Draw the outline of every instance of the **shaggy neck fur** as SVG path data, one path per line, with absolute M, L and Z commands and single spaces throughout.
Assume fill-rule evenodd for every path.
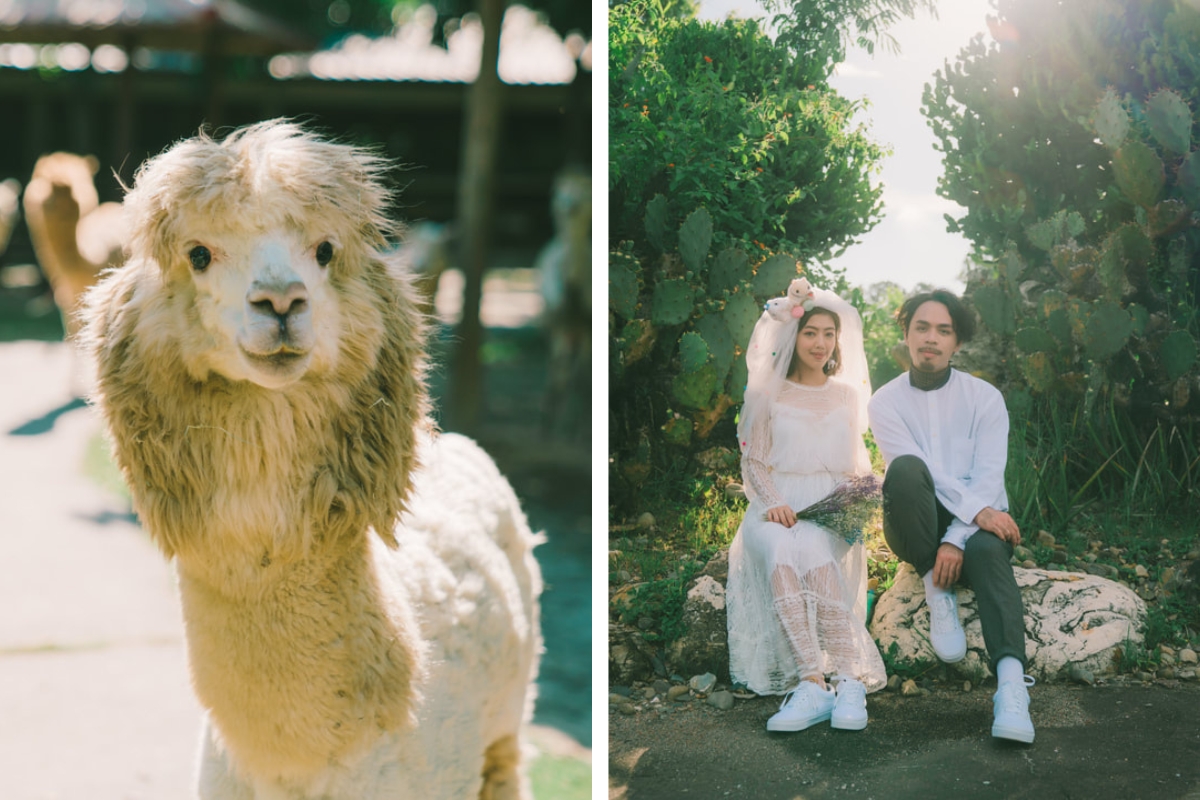
M 334 374 L 305 378 L 285 390 L 271 391 L 246 382 L 233 382 L 187 361 L 185 336 L 196 325 L 178 298 L 145 263 L 132 263 L 101 285 L 91 299 L 90 343 L 100 366 L 100 402 L 140 518 L 164 552 L 177 560 L 194 685 L 235 764 L 254 774 L 301 781 L 337 760 L 350 759 L 380 732 L 410 722 L 422 660 L 420 637 L 411 612 L 390 587 L 385 605 L 373 564 L 370 528 L 393 545 L 392 526 L 402 509 L 417 448 L 416 433 L 427 418 L 418 331 L 394 321 L 415 319 L 407 293 L 375 263 L 361 293 L 346 296 L 347 313 L 359 322 L 342 345 Z

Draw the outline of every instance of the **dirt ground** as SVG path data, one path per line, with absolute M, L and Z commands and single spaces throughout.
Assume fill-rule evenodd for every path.
M 872 798 L 892 800 L 935 800 L 939 798 L 1200 799 L 1200 685 L 1163 682 L 1157 685 L 1039 685 L 1031 689 L 1031 712 L 1037 739 L 1029 746 L 990 737 L 992 685 L 964 693 L 958 686 L 938 688 L 926 696 L 904 697 L 884 691 L 869 696 L 870 725 L 862 732 L 834 731 L 826 723 L 798 733 L 767 733 L 764 722 L 778 708 L 778 698 L 741 699 L 725 713 L 695 700 L 662 710 L 643 710 L 629 716 L 610 711 L 610 800 L 658 800 L 662 798 L 754 798 L 758 800 L 813 800 L 817 798 Z

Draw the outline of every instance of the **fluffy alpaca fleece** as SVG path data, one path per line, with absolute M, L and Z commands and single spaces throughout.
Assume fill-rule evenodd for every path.
M 207 715 L 200 769 L 201 798 L 232 798 L 528 798 L 521 771 L 519 728 L 530 712 L 540 642 L 537 599 L 541 587 L 531 534 L 513 492 L 488 457 L 467 439 L 431 430 L 423 381 L 422 323 L 405 277 L 380 255 L 389 233 L 379 159 L 359 149 L 322 140 L 287 122 L 274 121 L 239 130 L 220 143 L 203 136 L 185 141 L 143 165 L 125 202 L 132 229 L 129 262 L 106 276 L 87 298 L 85 339 L 99 366 L 97 397 L 139 516 L 178 573 L 193 684 Z

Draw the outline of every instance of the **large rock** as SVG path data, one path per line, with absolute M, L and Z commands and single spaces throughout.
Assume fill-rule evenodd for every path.
M 1131 590 L 1111 580 L 1091 575 L 1033 569 L 1013 568 L 1025 608 L 1027 672 L 1042 681 L 1065 680 L 1072 666 L 1098 674 L 1112 672 L 1117 648 L 1129 643 L 1140 644 L 1146 613 L 1145 603 Z M 900 565 L 892 587 L 877 600 L 870 631 L 885 654 L 896 644 L 895 659 L 909 662 L 937 659 L 928 640 L 929 616 L 922 580 L 908 563 Z M 960 587 L 957 597 L 968 646 L 967 658 L 951 667 L 976 683 L 988 675 L 987 660 L 974 592 Z
M 656 654 L 653 645 L 646 641 L 639 629 L 617 622 L 610 622 L 608 635 L 609 651 L 609 685 L 628 685 L 636 681 L 648 681 L 654 679 Z
M 705 567 L 689 584 L 683 610 L 683 624 L 685 633 L 668 647 L 668 663 L 672 671 L 685 675 L 712 673 L 725 683 L 729 681 L 729 655 L 726 624 L 725 590 L 728 574 L 728 551 L 722 551 L 711 559 Z

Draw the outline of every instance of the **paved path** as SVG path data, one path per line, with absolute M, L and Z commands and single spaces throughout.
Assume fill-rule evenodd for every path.
M 610 800 L 662 800 L 666 798 L 772 800 L 855 798 L 862 800 L 959 800 L 963 798 L 1042 800 L 1200 800 L 1200 685 L 1165 682 L 1159 685 L 1039 685 L 1031 689 L 1031 714 L 1038 733 L 1030 746 L 990 737 L 992 685 L 965 693 L 951 684 L 924 696 L 909 698 L 886 692 L 869 696 L 870 723 L 863 732 L 835 731 L 825 724 L 794 734 L 767 733 L 764 722 L 778 708 L 778 697 L 737 701 L 732 710 L 723 713 L 698 701 L 626 715 L 610 712 Z
M 0 589 L 0 796 L 11 800 L 140 799 L 188 798 L 201 714 L 188 685 L 180 615 L 170 569 L 129 515 L 123 500 L 99 487 L 82 473 L 86 450 L 99 434 L 100 424 L 91 409 L 70 402 L 71 360 L 65 346 L 35 341 L 0 345 Z

